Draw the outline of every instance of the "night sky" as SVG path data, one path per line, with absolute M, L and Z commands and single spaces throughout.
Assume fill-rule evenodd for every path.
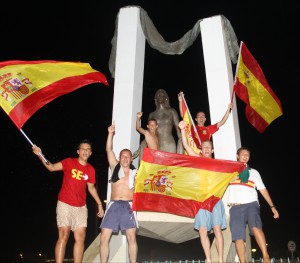
M 237 103 L 242 145 L 250 148 L 252 152 L 250 165 L 259 171 L 280 214 L 280 220 L 274 220 L 271 211 L 263 198 L 259 194 L 263 222 L 270 255 L 277 258 L 290 256 L 287 246 L 289 239 L 300 245 L 298 216 L 299 200 L 299 179 L 297 163 L 297 155 L 299 151 L 299 136 L 296 131 L 299 109 L 297 108 L 298 96 L 299 55 L 296 38 L 298 31 L 296 1 L 277 1 L 268 6 L 261 6 L 261 1 L 244 2 L 240 1 L 187 1 L 176 3 L 172 1 L 119 1 L 84 1 L 79 4 L 74 1 L 54 1 L 35 3 L 27 1 L 18 4 L 11 2 L 1 3 L 0 29 L 1 27 L 0 61 L 13 60 L 51 60 L 88 62 L 95 69 L 105 74 L 110 86 L 98 83 L 86 86 L 54 100 L 36 112 L 25 124 L 22 128 L 31 141 L 41 147 L 46 158 L 52 162 L 56 162 L 70 156 L 76 157 L 77 143 L 85 137 L 93 141 L 93 154 L 90 159 L 96 170 L 99 193 L 102 200 L 106 199 L 107 173 L 108 164 L 106 159 L 105 144 L 107 136 L 107 127 L 111 124 L 114 87 L 114 81 L 109 72 L 108 64 L 115 27 L 115 20 L 120 8 L 130 5 L 138 5 L 146 11 L 156 27 L 165 40 L 171 42 L 178 40 L 200 19 L 223 14 L 230 22 L 239 40 L 244 42 L 263 70 L 270 86 L 281 101 L 283 114 L 270 125 L 262 135 L 245 119 L 245 104 L 237 97 Z M 0 113 L 1 155 L 2 179 L 0 199 L 2 211 L 1 252 L 0 262 L 11 262 L 18 252 L 29 253 L 42 252 L 53 258 L 57 233 L 55 213 L 58 192 L 62 181 L 62 173 L 49 173 L 32 152 L 31 146 L 2 109 Z M 205 72 L 201 39 L 200 34 L 194 44 L 181 55 L 164 55 L 146 45 L 142 112 L 146 116 L 155 109 L 154 98 L 155 91 L 160 88 L 165 89 L 169 94 L 171 106 L 178 110 L 177 94 L 183 90 L 190 110 L 193 115 L 200 110 L 207 112 L 207 125 L 210 124 Z M 204 259 L 198 238 L 179 245 L 138 237 L 140 254 L 146 254 L 145 258 L 139 256 L 138 261 L 145 260 Z M 89 212 L 86 248 L 98 236 L 100 220 L 96 218 L 96 205 L 88 193 L 88 204 Z M 67 256 L 72 257 L 72 235 L 67 250 Z M 146 118 L 142 118 L 142 126 L 145 127 Z M 179 249 L 186 251 L 178 254 Z M 300 255 L 296 250 L 294 256 Z

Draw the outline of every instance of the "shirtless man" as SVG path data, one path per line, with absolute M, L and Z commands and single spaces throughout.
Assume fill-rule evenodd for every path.
M 128 149 L 124 149 L 120 152 L 118 161 L 113 151 L 113 138 L 115 131 L 115 126 L 114 124 L 108 127 L 108 134 L 106 146 L 107 157 L 112 174 L 111 182 L 111 197 L 105 213 L 104 217 L 100 226 L 101 230 L 100 241 L 100 257 L 101 263 L 107 263 L 109 256 L 109 243 L 112 233 L 117 233 L 120 231 L 125 232 L 127 237 L 129 258 L 131 263 L 136 263 L 137 259 L 138 246 L 137 245 L 136 236 L 138 227 L 135 215 L 131 208 L 134 190 L 134 181 L 136 173 L 136 170 L 132 164 L 132 152 Z
M 145 137 L 146 143 L 147 145 L 146 146 L 151 149 L 157 150 L 159 149 L 159 145 L 157 133 L 157 127 L 158 129 L 157 121 L 154 119 L 149 119 L 148 122 L 147 126 L 147 130 L 143 129 L 140 125 L 140 121 L 143 114 L 142 112 L 138 112 L 137 115 L 136 125 L 136 129 L 139 133 L 144 135 Z

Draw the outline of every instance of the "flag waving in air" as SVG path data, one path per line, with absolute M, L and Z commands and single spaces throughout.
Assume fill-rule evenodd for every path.
M 189 145 L 194 151 L 196 153 L 200 154 L 200 150 L 197 146 L 193 138 L 192 133 L 193 135 L 192 130 L 194 130 L 194 133 L 198 139 L 200 145 L 201 145 L 201 141 L 196 128 L 189 110 L 187 105 L 183 93 L 182 96 L 182 100 L 179 102 L 181 103 L 180 107 L 182 115 L 181 117 L 182 117 L 186 125 L 185 128 L 185 133 L 187 141 L 187 142 Z M 186 155 L 186 150 L 185 153 Z
M 200 208 L 212 211 L 213 207 L 222 197 L 228 185 L 239 173 L 245 169 L 245 165 L 240 162 L 191 156 L 180 154 L 159 151 L 145 148 L 135 181 L 135 189 L 132 209 L 135 211 L 142 211 L 163 212 L 193 218 Z
M 240 52 L 238 62 L 234 86 L 234 91 L 240 99 L 246 103 L 246 116 L 249 122 L 262 134 L 268 126 L 277 118 L 283 114 L 280 100 L 277 97 L 269 85 L 261 68 L 244 43 L 241 42 Z
M 97 82 L 109 85 L 104 74 L 92 68 L 89 63 L 73 62 L 66 62 L 47 60 L 41 61 L 10 61 L 0 62 L 0 105 L 20 130 L 27 120 L 39 109 L 54 99 L 60 96 L 73 91 L 83 86 Z

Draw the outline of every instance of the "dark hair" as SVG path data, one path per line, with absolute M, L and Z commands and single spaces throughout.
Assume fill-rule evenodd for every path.
M 81 144 L 89 144 L 92 151 L 92 145 L 91 141 L 87 140 L 89 139 L 84 139 L 80 141 L 78 145 L 78 150 L 80 148 Z
M 199 113 L 204 113 L 202 114 L 206 115 L 205 112 L 206 111 L 200 110 L 201 111 L 197 111 L 196 116 L 196 118 Z
M 251 153 L 250 149 L 247 147 L 240 147 L 237 151 L 237 153 L 235 154 L 239 155 L 239 153 L 243 150 L 244 150 L 248 151 L 249 155 Z
M 201 145 L 205 142 L 209 142 L 213 150 L 213 142 L 210 140 L 205 140 L 201 142 Z M 201 148 L 203 147 L 199 147 Z
M 156 123 L 157 125 L 157 120 L 153 118 L 152 118 L 148 120 L 148 123 L 152 121 Z

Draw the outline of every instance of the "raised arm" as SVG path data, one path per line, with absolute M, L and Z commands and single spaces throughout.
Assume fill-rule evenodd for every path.
M 113 171 L 114 168 L 118 162 L 118 160 L 117 160 L 114 152 L 113 151 L 113 138 L 115 131 L 115 126 L 113 123 L 112 125 L 108 127 L 108 135 L 106 145 L 107 158 L 111 169 Z
M 60 171 L 64 168 L 63 167 L 61 162 L 56 162 L 58 163 L 52 164 L 49 160 L 47 164 L 46 161 L 42 158 L 40 154 L 42 154 L 42 152 L 40 148 L 38 147 L 39 146 L 33 145 L 32 149 L 34 154 L 36 154 L 39 158 L 48 171 L 52 172 L 56 171 Z
M 217 127 L 219 128 L 226 123 L 227 120 L 231 111 L 232 107 L 232 103 L 231 102 L 228 106 L 227 110 L 225 114 L 221 120 L 221 121 L 217 123 Z
M 179 108 L 180 115 L 183 119 L 182 105 L 182 102 L 184 94 L 185 93 L 181 92 L 178 94 Z
M 198 157 L 200 156 L 196 153 L 195 153 L 193 149 L 189 146 L 186 138 L 185 123 L 184 121 L 180 121 L 178 125 L 179 128 L 181 132 L 182 143 L 184 148 L 188 154 L 188 155 L 193 156 L 198 156 Z
M 143 113 L 142 112 L 138 112 L 137 114 L 136 125 L 136 130 L 140 133 L 144 135 L 145 135 L 146 131 L 145 129 L 141 128 L 140 123 L 141 118 Z

